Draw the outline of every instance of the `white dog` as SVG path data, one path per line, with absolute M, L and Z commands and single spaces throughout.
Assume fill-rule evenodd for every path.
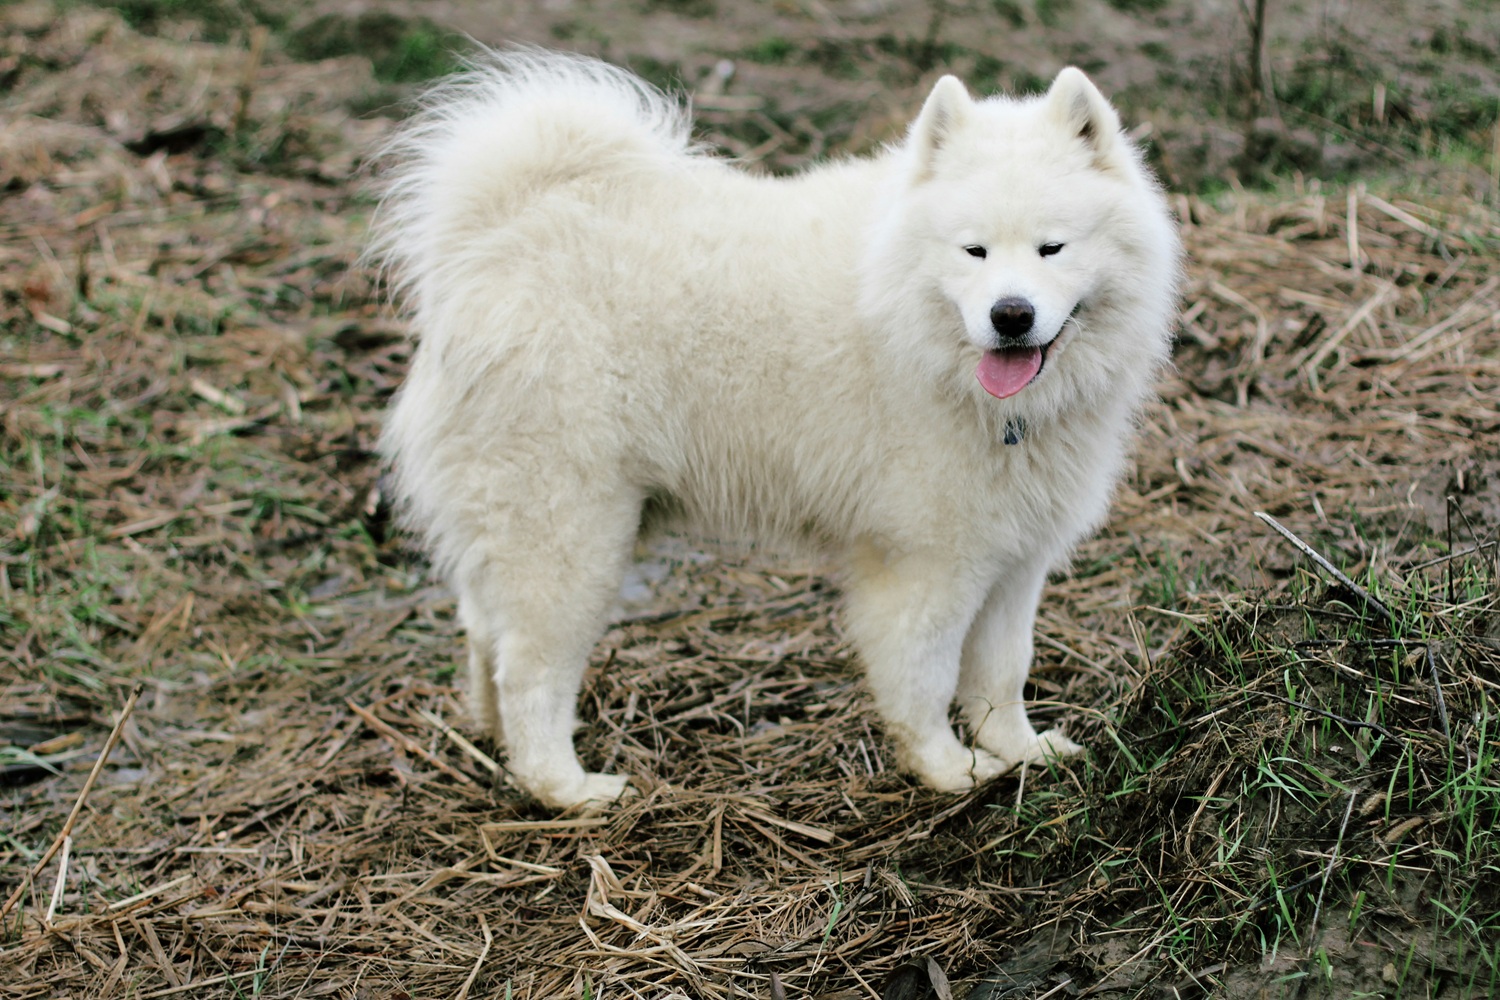
M 408 515 L 457 591 L 470 646 L 471 698 L 480 721 L 506 747 L 515 780 L 550 807 L 597 807 L 626 791 L 626 777 L 584 772 L 571 741 L 581 677 L 643 528 L 667 525 L 724 536 L 816 546 L 843 566 L 848 626 L 901 763 L 934 789 L 965 790 L 1019 764 L 1080 749 L 1059 732 L 1035 733 L 1021 700 L 1043 580 L 1104 517 L 1140 410 L 1167 358 L 1181 251 L 1164 199 L 1108 104 L 1081 71 L 1066 68 L 1041 98 L 973 100 L 955 77 L 938 80 L 902 146 L 783 179 L 750 174 L 691 146 L 686 110 L 626 72 L 584 58 L 525 51 L 500 54 L 436 90 L 389 151 L 395 164 L 375 243 L 410 308 L 420 345 L 383 437 Z M 965 748 L 948 721 L 956 697 L 978 746 Z

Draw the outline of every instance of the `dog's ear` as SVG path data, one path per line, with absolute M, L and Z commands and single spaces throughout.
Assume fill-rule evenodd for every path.
M 1108 169 L 1120 145 L 1120 123 L 1117 113 L 1085 74 L 1075 67 L 1066 67 L 1058 75 L 1044 97 L 1051 118 L 1070 134 L 1080 140 L 1093 152 L 1096 164 L 1102 169 Z
M 969 119 L 974 103 L 962 82 L 952 75 L 945 75 L 937 81 L 910 129 L 909 144 L 915 168 L 913 180 L 921 181 L 931 175 L 937 154 L 953 135 Z

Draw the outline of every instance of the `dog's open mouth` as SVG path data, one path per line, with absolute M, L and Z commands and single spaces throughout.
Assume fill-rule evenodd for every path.
M 986 351 L 982 357 L 976 370 L 976 377 L 985 391 L 996 398 L 1003 399 L 1016 394 L 1032 382 L 1041 373 L 1051 343 L 1041 346 L 1008 347 Z

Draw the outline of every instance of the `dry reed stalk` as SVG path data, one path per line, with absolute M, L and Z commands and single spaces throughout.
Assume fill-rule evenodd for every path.
M 252 27 L 250 34 L 250 47 L 240 79 L 230 134 L 238 135 L 244 128 L 254 90 L 255 79 L 260 69 L 266 44 L 269 38 L 269 29 L 265 25 L 257 24 Z
M 90 771 L 61 829 L 47 849 L 21 882 L 0 907 L 0 925 L 2 927 L 11 910 L 40 873 L 64 845 L 71 842 L 71 834 L 85 803 L 110 755 L 119 741 L 125 724 L 133 711 L 145 685 L 139 681 L 133 688 L 118 716 L 101 752 Z

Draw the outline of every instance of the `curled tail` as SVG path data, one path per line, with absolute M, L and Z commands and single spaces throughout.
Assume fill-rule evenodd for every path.
M 463 71 L 426 92 L 417 111 L 377 157 L 386 181 L 372 235 L 370 255 L 384 269 L 394 292 L 419 314 L 440 289 L 434 285 L 448 265 L 460 263 L 476 238 L 502 225 L 546 189 L 591 174 L 660 164 L 692 152 L 687 108 L 628 72 L 592 58 L 525 48 L 483 52 Z

